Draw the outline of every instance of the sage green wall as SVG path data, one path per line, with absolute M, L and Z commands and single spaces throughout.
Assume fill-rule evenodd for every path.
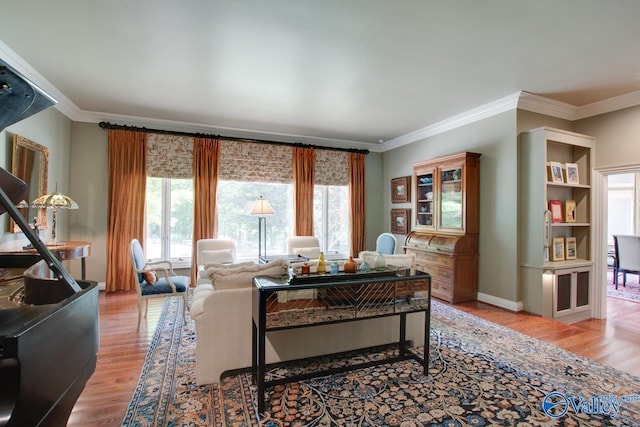
M 517 152 L 516 111 L 513 110 L 401 147 L 389 151 L 384 153 L 385 199 L 385 222 L 389 223 L 390 198 L 389 179 L 412 174 L 412 163 L 462 151 L 470 151 L 482 153 L 480 160 L 480 210 L 479 263 L 479 292 L 497 299 L 512 302 L 518 302 L 520 298 L 518 284 L 517 200 Z
M 388 196 L 383 189 L 385 188 L 385 181 L 383 175 L 383 154 L 370 152 L 366 157 L 365 168 L 365 250 L 375 250 L 377 236 L 384 231 L 388 229 L 388 225 L 385 229 L 385 217 L 384 213 L 387 209 L 382 209 Z
M 71 151 L 71 126 L 73 122 L 54 108 L 50 108 L 8 127 L 0 133 L 0 142 L 2 146 L 0 163 L 4 169 L 11 170 L 11 155 L 13 135 L 18 134 L 48 148 L 50 152 L 48 172 L 48 192 L 54 192 L 57 184 L 58 192 L 68 195 L 76 199 L 70 187 Z M 80 210 L 62 211 L 58 212 L 58 228 L 59 238 L 65 240 L 70 239 L 69 224 L 76 220 L 79 213 L 83 207 L 80 203 Z M 6 242 L 15 240 L 28 242 L 22 233 L 11 233 L 7 232 L 8 215 L 2 215 L 0 240 L 0 244 Z M 65 267 L 74 275 L 79 276 L 80 268 L 78 263 L 66 263 Z M 45 240 L 48 235 L 41 237 Z
M 73 122 L 72 127 L 71 156 L 72 160 L 71 177 L 71 191 L 75 200 L 81 208 L 78 212 L 77 221 L 70 224 L 71 238 L 77 241 L 92 241 L 92 255 L 86 259 L 87 273 L 88 278 L 101 282 L 106 281 L 106 258 L 107 202 L 108 183 L 107 178 L 108 156 L 107 131 L 101 128 L 96 124 Z
M 595 137 L 595 168 L 604 168 L 640 165 L 640 106 L 638 106 L 575 121 L 575 131 Z

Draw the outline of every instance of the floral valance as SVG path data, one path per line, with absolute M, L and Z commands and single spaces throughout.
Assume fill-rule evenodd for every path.
M 291 183 L 293 179 L 292 164 L 292 146 L 227 140 L 220 140 L 219 180 Z M 153 177 L 180 178 L 193 178 L 193 137 L 178 135 L 148 133 L 147 138 L 147 175 Z M 348 152 L 322 149 L 315 149 L 314 183 L 318 185 L 348 185 Z
M 193 137 L 177 135 L 148 133 L 147 138 L 147 175 L 153 177 L 176 178 L 189 179 L 193 177 L 192 167 L 193 163 Z
M 315 163 L 314 184 L 319 185 L 348 185 L 349 177 L 348 152 L 318 149 L 315 149 Z
M 293 179 L 291 158 L 292 147 L 283 145 L 221 140 L 221 153 L 219 179 L 226 180 L 260 182 L 268 182 L 291 183 Z

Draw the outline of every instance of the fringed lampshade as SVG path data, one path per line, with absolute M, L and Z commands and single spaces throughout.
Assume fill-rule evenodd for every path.
M 60 244 L 57 239 L 57 209 L 78 209 L 78 204 L 68 196 L 56 192 L 44 195 L 39 197 L 32 202 L 31 206 L 35 208 L 43 208 L 52 210 L 52 233 L 49 245 L 58 245 Z

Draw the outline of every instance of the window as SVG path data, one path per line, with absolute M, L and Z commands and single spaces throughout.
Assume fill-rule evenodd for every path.
M 608 180 L 608 228 L 607 239 L 610 246 L 614 244 L 613 239 L 613 235 L 618 234 L 623 234 L 632 235 L 636 234 L 635 225 L 635 212 L 638 207 L 635 195 L 636 191 L 635 180 L 636 182 L 636 174 L 630 173 L 626 174 L 609 175 Z
M 266 216 L 266 250 L 268 255 L 287 254 L 286 237 L 293 235 L 293 184 L 220 180 L 218 183 L 217 196 L 218 222 L 218 237 L 236 240 L 236 255 L 238 259 L 248 259 L 255 260 L 258 256 L 258 218 L 248 214 L 255 201 L 262 195 L 274 209 L 276 215 Z
M 176 266 L 185 266 L 191 262 L 193 227 L 193 179 L 161 178 L 147 177 L 146 192 L 146 225 L 145 248 L 147 257 L 151 259 L 169 259 L 176 262 Z
M 314 232 L 320 241 L 322 251 L 326 253 L 341 253 L 348 254 L 350 250 L 349 237 L 349 208 L 350 204 L 348 190 L 348 186 L 314 185 Z

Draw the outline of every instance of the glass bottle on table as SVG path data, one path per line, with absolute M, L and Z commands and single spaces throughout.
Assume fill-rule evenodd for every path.
M 375 270 L 377 271 L 381 271 L 385 270 L 386 266 L 385 260 L 383 255 L 380 253 L 379 252 L 376 256 L 375 261 Z
M 318 258 L 317 268 L 316 270 L 317 274 L 325 274 L 327 270 L 326 269 L 326 265 L 323 252 L 320 252 L 319 259 Z

